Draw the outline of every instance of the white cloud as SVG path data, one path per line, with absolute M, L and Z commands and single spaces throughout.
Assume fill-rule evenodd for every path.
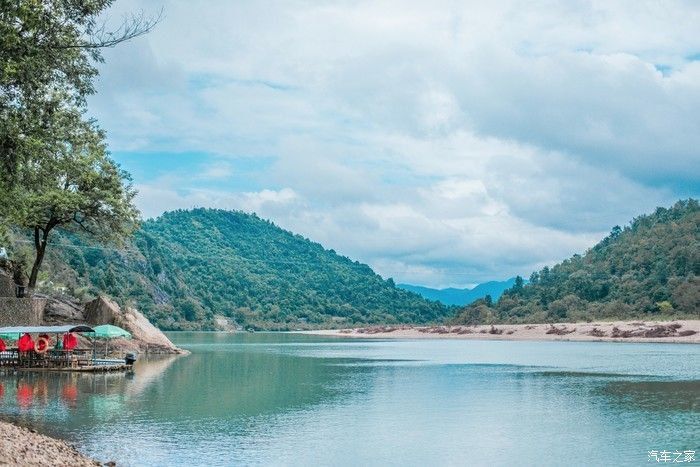
M 225 179 L 230 177 L 235 171 L 233 166 L 231 163 L 223 161 L 217 161 L 204 165 L 198 175 L 198 178 L 208 180 L 215 179 L 213 180 L 221 179 Z
M 140 180 L 140 203 L 147 216 L 178 207 L 207 206 L 250 210 L 372 266 L 398 280 L 437 285 L 460 285 L 522 273 L 586 249 L 612 226 L 681 196 L 698 195 L 700 131 L 700 62 L 687 59 L 700 53 L 700 4 L 678 1 L 656 2 L 461 2 L 443 1 L 231 2 L 201 1 L 165 3 L 165 20 L 148 36 L 106 53 L 99 92 L 90 105 L 108 132 L 113 151 L 194 152 L 208 155 L 197 178 Z M 242 188 L 229 178 L 240 173 L 240 160 L 263 157 L 273 160 L 269 169 L 256 177 L 256 189 Z M 143 0 L 117 1 L 120 11 L 152 10 L 152 4 Z

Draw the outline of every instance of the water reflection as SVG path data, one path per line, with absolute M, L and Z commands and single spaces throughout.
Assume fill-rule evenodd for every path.
M 0 372 L 0 412 L 6 418 L 38 427 L 56 435 L 65 437 L 66 430 L 87 429 L 95 423 L 101 423 L 119 416 L 130 399 L 142 392 L 162 377 L 176 357 L 141 359 L 134 368 L 139 377 L 130 372 L 98 373 L 13 371 Z M 58 426 L 55 422 L 60 422 L 63 426 Z
M 692 381 L 617 381 L 606 384 L 600 392 L 611 399 L 612 403 L 620 405 L 629 405 L 636 409 L 651 411 L 677 411 L 693 413 L 700 413 L 700 380 Z
M 546 464 L 631 465 L 646 462 L 646 449 L 655 447 L 690 448 L 696 442 L 689 433 L 697 432 L 699 381 L 680 380 L 690 370 L 689 365 L 670 372 L 678 362 L 691 362 L 698 352 L 689 346 L 607 346 L 602 344 L 550 343 L 399 341 L 355 341 L 294 335 L 183 333 L 173 337 L 193 352 L 190 356 L 137 361 L 133 374 L 0 374 L 0 412 L 70 440 L 101 460 L 113 459 L 128 465 L 203 465 L 278 464 L 304 465 L 401 464 Z
M 303 407 L 325 401 L 342 391 L 346 394 L 349 387 L 346 377 L 358 378 L 359 374 L 370 370 L 358 370 L 329 365 L 325 359 L 300 358 L 282 354 L 266 352 L 245 352 L 224 350 L 204 353 L 194 353 L 181 365 L 174 365 L 167 379 L 147 387 L 145 397 L 154 401 L 148 410 L 154 414 L 172 419 L 189 418 L 191 413 L 211 419 L 242 417 Z M 172 401 L 187 400 L 187 411 L 183 411 L 182 405 Z
M 12 405 L 15 401 L 18 408 L 28 409 L 34 405 L 47 405 L 54 400 L 58 400 L 69 406 L 74 404 L 77 399 L 78 389 L 74 381 L 66 378 L 57 378 L 52 376 L 33 374 L 23 374 L 15 373 L 14 377 L 5 375 L 0 383 L 0 400 L 4 406 Z

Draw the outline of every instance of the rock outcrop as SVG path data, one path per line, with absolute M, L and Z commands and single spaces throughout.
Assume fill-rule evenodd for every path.
M 85 304 L 84 311 L 84 318 L 87 323 L 94 326 L 105 324 L 111 324 L 118 325 L 114 322 L 122 313 L 122 312 L 118 304 L 112 300 L 104 296 L 98 296 L 97 298 Z
M 122 310 L 115 302 L 104 296 L 100 296 L 94 300 L 86 304 L 84 316 L 86 322 L 91 325 L 112 324 L 131 332 L 133 340 L 129 341 L 120 339 L 117 343 L 128 350 L 135 345 L 139 351 L 150 353 L 179 354 L 188 352 L 178 348 L 157 328 L 142 314 L 138 310 L 128 307 Z
M 54 325 L 59 325 L 65 323 L 74 323 L 78 324 L 84 322 L 84 313 L 83 306 L 79 300 L 68 296 L 56 297 L 35 294 L 35 297 L 44 297 L 47 301 L 43 316 L 44 324 Z

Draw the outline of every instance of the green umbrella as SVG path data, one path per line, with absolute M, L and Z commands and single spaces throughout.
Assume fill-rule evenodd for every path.
M 94 332 L 88 333 L 83 333 L 87 336 L 95 338 L 108 339 L 113 338 L 117 338 L 121 337 L 129 339 L 132 337 L 129 332 L 117 326 L 107 324 L 94 327 Z

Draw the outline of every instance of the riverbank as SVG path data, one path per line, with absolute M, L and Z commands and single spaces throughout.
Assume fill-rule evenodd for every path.
M 98 462 L 83 455 L 72 446 L 64 441 L 40 434 L 32 430 L 9 423 L 0 421 L 0 465 L 42 466 L 51 465 L 80 467 L 87 466 L 92 467 L 102 465 Z
M 346 329 L 303 331 L 308 334 L 328 336 L 361 338 L 400 339 L 469 339 L 514 340 L 573 341 L 651 342 L 700 344 L 700 320 L 676 320 L 671 322 L 649 321 L 625 321 L 582 323 L 526 324 L 513 325 L 509 324 L 468 326 L 380 326 Z

